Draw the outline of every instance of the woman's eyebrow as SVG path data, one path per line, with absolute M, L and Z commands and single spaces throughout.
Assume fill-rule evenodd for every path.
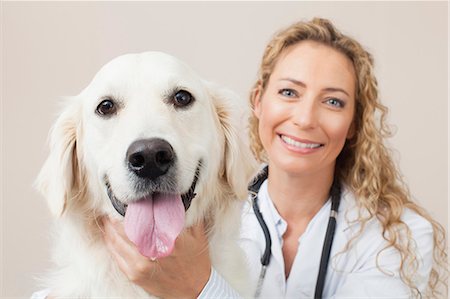
M 325 88 L 324 91 L 331 92 L 341 92 L 345 94 L 350 97 L 349 93 L 345 91 L 345 90 L 341 88 L 329 87 L 330 88 Z
M 348 96 L 350 96 L 348 92 L 341 88 L 335 87 L 328 87 L 324 89 L 324 91 L 331 92 L 341 92 L 347 95 Z M 280 80 L 284 81 L 288 81 L 297 85 L 302 86 L 300 87 L 305 87 L 307 86 L 304 82 L 291 78 L 281 78 Z
M 284 81 L 288 81 L 295 84 L 300 86 L 302 87 L 306 87 L 306 84 L 304 82 L 291 78 L 282 78 L 279 80 Z

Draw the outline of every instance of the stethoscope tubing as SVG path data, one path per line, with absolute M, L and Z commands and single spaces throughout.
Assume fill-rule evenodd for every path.
M 271 256 L 271 246 L 272 244 L 269 230 L 258 207 L 257 199 L 257 195 L 254 195 L 252 202 L 253 208 L 256 217 L 263 231 L 265 239 L 265 244 L 266 244 L 264 252 L 261 258 L 261 262 L 262 268 L 259 276 L 255 294 L 255 298 L 259 297 L 264 279 L 267 267 L 269 265 Z
M 322 251 L 318 276 L 316 284 L 314 298 L 317 299 L 321 299 L 323 293 L 329 260 L 337 223 L 337 218 L 341 194 L 341 187 L 336 177 L 330 190 L 331 200 L 331 209 Z M 257 194 L 262 184 L 268 178 L 268 166 L 266 166 L 257 176 L 254 181 L 249 187 L 249 192 L 251 193 L 253 210 L 260 226 L 263 231 L 265 239 L 265 249 L 261 259 L 262 268 L 259 276 L 255 293 L 255 298 L 259 298 L 267 268 L 270 262 L 272 244 L 269 230 L 261 212 L 258 206 L 258 198 Z

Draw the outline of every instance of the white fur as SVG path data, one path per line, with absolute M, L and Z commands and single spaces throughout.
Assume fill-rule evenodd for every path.
M 199 158 L 203 162 L 194 200 L 186 215 L 186 227 L 200 220 L 207 222 L 210 253 L 214 268 L 226 278 L 234 288 L 245 294 L 246 277 L 243 257 L 237 244 L 240 213 L 240 204 L 247 194 L 247 185 L 255 170 L 255 163 L 245 138 L 247 110 L 245 103 L 233 94 L 199 78 L 189 67 L 169 55 L 157 52 L 122 55 L 107 64 L 100 70 L 89 85 L 77 96 L 68 99 L 64 109 L 51 130 L 50 139 L 50 154 L 35 184 L 46 198 L 53 214 L 57 217 L 54 253 L 55 268 L 46 278 L 46 285 L 56 297 L 86 298 L 103 297 L 120 297 L 124 298 L 149 297 L 143 290 L 129 282 L 115 264 L 105 246 L 97 221 L 100 216 L 121 217 L 114 209 L 107 195 L 104 182 L 105 174 L 109 178 L 112 189 L 117 198 L 125 202 L 141 197 L 132 188 L 133 181 L 124 161 L 127 149 L 132 142 L 139 139 L 157 137 L 170 142 L 177 156 L 177 190 L 184 194 L 191 186 Z M 164 99 L 176 88 L 188 90 L 195 96 L 195 102 L 187 109 L 176 109 Z M 94 112 L 105 95 L 120 100 L 122 105 L 117 114 L 110 118 L 102 118 Z

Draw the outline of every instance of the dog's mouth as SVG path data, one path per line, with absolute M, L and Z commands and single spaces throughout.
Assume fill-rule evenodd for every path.
M 182 194 L 181 198 L 186 212 L 192 203 L 192 199 L 196 196 L 195 189 L 200 173 L 200 162 L 196 170 L 193 181 L 189 189 L 186 193 Z M 108 196 L 112 204 L 115 209 L 121 216 L 125 217 L 126 212 L 128 205 L 118 200 L 112 191 L 111 186 L 107 177 L 105 180 L 105 184 Z M 154 192 L 155 195 L 159 192 Z
M 169 255 L 173 249 L 176 238 L 184 227 L 185 217 L 185 213 L 190 206 L 193 199 L 196 195 L 195 190 L 200 173 L 200 163 L 199 163 L 191 185 L 188 191 L 183 194 L 153 192 L 143 197 L 126 204 L 117 199 L 113 192 L 109 180 L 105 180 L 108 195 L 113 206 L 118 213 L 124 217 L 124 224 L 125 232 L 130 240 L 136 245 L 140 253 L 152 259 L 163 257 Z

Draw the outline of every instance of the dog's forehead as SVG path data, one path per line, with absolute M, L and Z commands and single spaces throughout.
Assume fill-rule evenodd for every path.
M 107 84 L 116 83 L 121 84 L 127 84 L 131 82 L 135 83 L 156 84 L 160 85 L 164 83 L 180 81 L 198 81 L 199 77 L 186 64 L 174 57 L 168 54 L 160 52 L 145 52 L 143 53 L 122 55 L 114 59 L 102 67 L 93 80 L 97 84 L 103 82 Z

